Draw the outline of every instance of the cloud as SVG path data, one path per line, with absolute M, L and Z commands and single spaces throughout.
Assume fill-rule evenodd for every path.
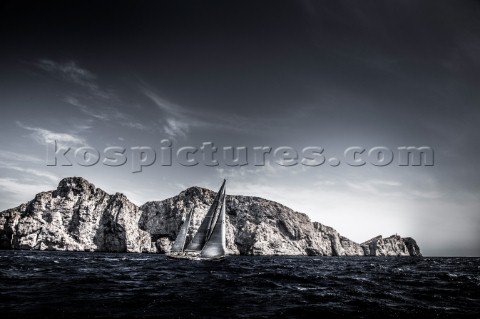
M 0 157 L 1 159 L 13 161 L 18 162 L 18 161 L 25 162 L 35 163 L 37 164 L 44 163 L 44 160 L 40 159 L 40 158 L 29 155 L 24 154 L 15 152 L 0 150 Z
M 429 178 L 424 176 L 420 181 L 416 181 L 415 188 L 409 180 L 404 183 L 392 180 L 367 179 L 361 180 L 355 180 L 351 181 L 346 179 L 339 180 L 338 185 L 342 187 L 350 193 L 359 195 L 360 196 L 370 196 L 380 198 L 402 198 L 406 200 L 414 200 L 418 199 L 423 200 L 438 200 L 442 198 L 442 195 L 435 182 L 431 181 Z
M 88 70 L 80 67 L 73 61 L 65 63 L 60 63 L 49 60 L 40 60 L 37 64 L 38 67 L 61 79 L 77 85 L 88 90 L 81 93 L 65 96 L 63 101 L 75 107 L 80 111 L 89 117 L 95 120 L 107 122 L 113 122 L 127 128 L 142 130 L 149 130 L 147 126 L 137 121 L 129 115 L 119 110 L 119 106 L 125 106 L 122 100 L 115 92 L 101 88 L 96 82 L 97 76 Z M 76 125 L 79 127 L 91 128 L 91 125 Z
M 166 120 L 166 125 L 164 125 L 164 131 L 169 135 L 174 137 L 177 136 L 181 136 L 185 137 L 187 132 L 189 131 L 189 127 L 188 123 L 177 120 L 173 118 L 170 118 Z
M 72 61 L 64 63 L 60 63 L 49 60 L 40 60 L 37 64 L 38 67 L 66 81 L 87 89 L 87 93 L 81 94 L 77 97 L 69 95 L 64 98 L 64 102 L 74 106 L 79 110 L 88 116 L 96 120 L 103 121 L 110 121 L 128 128 L 142 130 L 148 130 L 147 126 L 134 119 L 129 115 L 119 111 L 118 107 L 124 104 L 118 95 L 112 91 L 101 88 L 96 82 L 97 76 L 90 71 L 78 66 L 76 62 Z M 86 104 L 84 101 L 88 101 Z M 110 106 L 115 105 L 116 107 Z
M 87 115 L 97 120 L 108 122 L 113 122 L 122 126 L 133 129 L 144 130 L 148 130 L 147 126 L 135 120 L 129 115 L 119 111 L 118 109 L 108 106 L 97 105 L 96 108 L 89 107 L 81 102 L 78 98 L 71 96 L 67 96 L 64 100 L 65 102 L 78 108 L 82 112 Z
M 162 114 L 162 118 L 160 121 L 163 127 L 163 131 L 168 135 L 173 138 L 181 136 L 186 138 L 186 134 L 189 132 L 191 124 L 196 125 L 200 123 L 191 116 L 187 114 L 187 110 L 180 106 L 170 102 L 160 97 L 156 94 L 150 90 L 143 88 L 142 90 L 145 95 L 158 107 Z
M 289 167 L 273 164 L 269 161 L 265 161 L 265 165 L 261 166 L 250 167 L 244 166 L 223 168 L 221 167 L 216 168 L 216 171 L 219 177 L 223 178 L 232 179 L 244 179 L 247 181 L 253 178 L 257 179 L 263 178 L 268 179 L 283 176 L 288 173 L 292 174 L 296 174 L 299 170 L 303 170 L 303 167 L 298 166 L 296 167 Z
M 28 130 L 32 132 L 30 135 L 35 141 L 41 145 L 52 145 L 55 141 L 59 144 L 73 146 L 71 145 L 80 146 L 88 146 L 88 145 L 85 139 L 73 134 L 65 133 L 59 133 L 51 131 L 47 129 L 26 126 L 19 122 L 16 123 L 22 128 Z
M 298 115 L 298 107 L 294 113 L 286 115 L 279 114 L 275 117 L 271 115 L 267 118 L 263 118 L 257 117 L 253 118 L 231 113 L 221 113 L 220 111 L 210 112 L 204 109 L 200 110 L 179 105 L 160 97 L 150 89 L 143 87 L 140 89 L 146 97 L 159 109 L 162 114 L 161 122 L 166 133 L 173 137 L 181 135 L 186 136 L 174 130 L 175 125 L 171 125 L 173 120 L 177 127 L 182 126 L 182 133 L 186 133 L 190 131 L 190 127 L 213 129 L 252 135 L 261 134 L 274 134 L 274 129 L 281 129 L 287 127 L 292 118 Z
M 350 191 L 354 191 L 366 194 L 382 196 L 391 195 L 401 195 L 405 194 L 404 189 L 399 187 L 403 186 L 400 183 L 395 181 L 381 180 L 370 180 L 350 181 L 346 181 L 342 181 L 342 185 Z
M 125 105 L 121 98 L 112 90 L 106 90 L 98 85 L 97 81 L 97 76 L 92 72 L 79 66 L 75 61 L 70 61 L 62 63 L 44 59 L 35 63 L 39 68 L 60 79 L 76 85 L 85 90 L 83 92 L 65 97 L 64 102 L 74 106 L 80 111 L 95 120 L 107 122 L 108 121 L 113 122 L 127 128 L 141 130 L 147 130 L 150 128 L 136 120 L 131 116 L 120 111 L 118 108 Z M 169 128 L 175 132 L 175 126 Z
M 62 79 L 78 85 L 88 88 L 92 90 L 98 90 L 97 84 L 95 83 L 96 77 L 93 73 L 87 70 L 80 67 L 73 61 L 62 63 L 55 62 L 47 59 L 42 60 L 38 61 L 37 66 L 42 69 Z
M 14 165 L 10 163 L 0 161 L 0 168 L 2 168 L 16 171 L 36 176 L 41 178 L 45 178 L 55 183 L 59 181 L 59 177 L 56 175 L 47 171 L 39 170 L 30 168 L 26 168 Z
M 102 120 L 110 120 L 109 115 L 105 113 L 96 111 L 81 103 L 77 98 L 69 96 L 65 97 L 64 101 L 69 104 L 75 106 L 81 111 L 86 114 L 97 119 Z
M 245 134 L 252 134 L 269 132 L 273 130 L 264 130 L 268 126 L 277 126 L 284 125 L 286 120 L 282 117 L 276 118 L 271 117 L 267 119 L 243 117 L 235 114 L 222 114 L 218 112 L 212 112 L 200 111 L 176 104 L 160 96 L 144 85 L 139 90 L 157 107 L 161 114 L 159 121 L 163 132 L 173 138 L 186 137 L 193 127 L 237 132 Z M 80 68 L 75 62 L 71 62 L 63 64 L 48 60 L 42 60 L 39 66 L 43 69 L 58 75 L 63 79 L 89 89 L 87 94 L 68 95 L 64 98 L 64 102 L 74 106 L 80 111 L 95 120 L 107 122 L 113 122 L 127 128 L 147 131 L 155 128 L 146 125 L 129 115 L 119 111 L 118 106 L 126 106 L 119 96 L 113 92 L 104 90 L 96 83 L 96 76 L 90 71 Z M 114 103 L 115 107 L 109 106 Z M 157 126 L 158 122 L 152 125 Z
M 149 90 L 144 88 L 143 91 L 146 96 L 151 99 L 158 108 L 162 111 L 174 116 L 181 117 L 186 116 L 183 114 L 185 111 L 181 106 L 177 105 L 166 100 L 160 97 L 156 94 L 153 92 Z
M 186 134 L 190 131 L 190 127 L 207 127 L 211 129 L 217 129 L 221 128 L 230 130 L 238 125 L 226 124 L 220 124 L 222 123 L 229 122 L 227 117 L 219 118 L 218 115 L 208 113 L 204 111 L 200 112 L 194 111 L 188 108 L 178 105 L 160 97 L 150 90 L 143 88 L 143 92 L 158 108 L 162 114 L 162 119 L 159 121 L 162 123 L 164 132 L 172 137 L 177 137 L 179 136 L 186 137 Z
M 116 108 L 112 107 L 105 107 L 104 103 L 114 103 L 118 105 L 122 104 L 121 100 L 115 92 L 111 90 L 106 90 L 98 85 L 97 80 L 97 76 L 92 72 L 77 65 L 77 63 L 73 61 L 62 63 L 44 59 L 36 63 L 39 68 L 60 79 L 76 85 L 88 91 L 84 95 L 87 100 L 93 101 L 95 108 L 89 107 L 83 103 L 77 98 L 70 96 L 65 97 L 64 101 L 79 108 L 79 110 L 92 117 L 101 120 L 111 120 L 111 115 L 115 118 L 121 118 L 125 115 Z
M 87 89 L 94 96 L 107 100 L 117 97 L 113 92 L 107 90 L 101 89 L 97 83 L 97 76 L 92 72 L 77 65 L 76 61 L 58 62 L 46 59 L 42 59 L 36 63 L 37 67 L 60 79 L 79 86 Z
M 56 185 L 53 183 L 43 181 L 38 183 L 33 182 L 31 179 L 27 179 L 23 180 L 15 178 L 0 178 L 0 190 L 3 194 L 2 195 L 3 202 L 12 205 L 17 205 L 21 203 L 30 200 L 38 193 L 45 190 L 54 189 Z
M 145 125 L 141 123 L 137 122 L 120 122 L 119 124 L 125 127 L 134 129 L 143 130 L 148 130 L 149 128 Z

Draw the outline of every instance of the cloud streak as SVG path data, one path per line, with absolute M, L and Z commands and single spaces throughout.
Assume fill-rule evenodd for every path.
M 160 120 L 164 133 L 168 135 L 173 138 L 180 137 L 186 137 L 190 129 L 190 126 L 197 126 L 201 124 L 198 120 L 187 114 L 186 109 L 182 107 L 164 99 L 160 97 L 152 91 L 144 88 L 142 90 L 145 96 L 151 100 L 154 104 L 159 109 L 162 114 L 162 118 Z
M 285 126 L 285 117 L 276 118 L 270 117 L 268 119 L 244 117 L 237 114 L 216 112 L 200 111 L 174 103 L 161 97 L 145 85 L 140 86 L 141 93 L 156 106 L 160 113 L 160 118 L 147 125 L 118 109 L 126 106 L 122 100 L 115 92 L 102 89 L 97 82 L 97 76 L 92 72 L 79 66 L 76 62 L 72 61 L 61 63 L 45 59 L 36 63 L 39 68 L 60 79 L 76 85 L 83 89 L 87 89 L 87 93 L 65 96 L 64 102 L 75 107 L 80 111 L 94 120 L 106 122 L 113 122 L 127 128 L 146 131 L 155 129 L 159 122 L 163 133 L 172 138 L 186 138 L 193 128 L 218 130 L 244 134 L 255 134 L 260 133 L 265 134 L 265 127 L 280 127 Z
M 267 119 L 263 118 L 244 117 L 237 114 L 217 112 L 208 112 L 203 109 L 200 111 L 173 103 L 159 96 L 150 89 L 143 87 L 141 90 L 146 97 L 159 109 L 162 115 L 161 121 L 164 132 L 173 137 L 182 136 L 186 137 L 186 133 L 190 132 L 190 127 L 211 129 L 252 135 L 261 133 L 266 135 L 270 130 L 266 128 L 280 128 L 285 127 L 291 117 L 274 117 L 272 116 Z
M 21 153 L 2 150 L 0 150 L 0 158 L 4 160 L 18 162 L 28 162 L 37 164 L 44 163 L 44 161 L 40 158 L 25 154 Z
M 62 79 L 70 82 L 87 88 L 93 91 L 98 91 L 98 86 L 95 82 L 96 78 L 96 75 L 89 71 L 80 67 L 73 61 L 62 63 L 55 62 L 47 59 L 43 59 L 37 62 L 37 66 L 43 70 L 58 77 Z
M 47 179 L 55 183 L 59 181 L 59 177 L 56 175 L 47 171 L 39 170 L 30 168 L 26 168 L 18 166 L 16 166 L 10 163 L 0 161 L 0 168 L 11 170 L 27 174 L 29 176 L 33 175 L 39 177 L 43 179 Z
M 32 199 L 40 190 L 44 191 L 55 188 L 55 184 L 43 181 L 38 183 L 32 183 L 32 179 L 26 180 L 15 178 L 5 178 L 1 177 L 0 180 L 0 190 L 4 193 L 10 193 L 9 199 L 13 202 L 9 204 L 18 205 L 18 202 L 25 202 Z
M 74 134 L 54 132 L 50 130 L 42 128 L 26 126 L 20 122 L 17 122 L 17 125 L 26 130 L 31 131 L 30 137 L 34 140 L 41 145 L 47 145 L 52 144 L 56 142 L 62 145 L 77 146 L 89 146 L 85 139 L 81 137 Z
M 113 122 L 127 128 L 141 130 L 148 130 L 147 126 L 136 120 L 131 116 L 118 109 L 125 106 L 120 97 L 114 92 L 110 90 L 106 90 L 97 83 L 97 75 L 90 71 L 79 66 L 76 62 L 72 61 L 61 63 L 45 59 L 39 61 L 36 65 L 43 70 L 57 78 L 75 85 L 84 90 L 81 94 L 77 94 L 77 96 L 69 95 L 65 96 L 64 101 L 68 104 L 74 106 L 80 111 L 92 119 L 105 122 Z
M 78 98 L 71 96 L 67 96 L 64 100 L 66 103 L 76 107 L 82 112 L 88 116 L 96 120 L 104 122 L 111 122 L 131 129 L 144 130 L 148 130 L 147 126 L 134 119 L 130 116 L 122 112 L 115 108 L 108 106 L 97 106 L 96 108 L 90 107 L 82 103 Z

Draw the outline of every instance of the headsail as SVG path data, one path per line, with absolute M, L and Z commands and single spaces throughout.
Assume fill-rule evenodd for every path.
M 171 249 L 171 252 L 181 252 L 184 250 L 189 226 L 193 215 L 194 209 L 192 208 L 190 212 L 187 216 L 184 222 L 179 231 L 179 232 Z
M 225 225 L 226 196 L 224 191 L 222 198 L 221 203 L 220 213 L 214 226 L 210 236 L 207 240 L 207 242 L 201 252 L 201 257 L 208 258 L 213 258 L 225 256 L 226 252 Z
M 215 198 L 213 203 L 210 208 L 208 212 L 194 237 L 185 250 L 186 251 L 201 251 L 205 244 L 209 235 L 212 233 L 212 227 L 215 226 L 213 223 L 218 210 L 220 201 L 224 193 L 225 184 L 226 180 L 224 180 L 220 189 Z

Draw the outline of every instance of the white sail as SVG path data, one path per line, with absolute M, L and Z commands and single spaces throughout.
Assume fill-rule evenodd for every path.
M 212 227 L 213 229 L 215 219 L 218 212 L 219 205 L 221 198 L 224 193 L 225 183 L 226 181 L 224 180 L 220 189 L 215 198 L 215 199 L 203 221 L 192 240 L 189 244 L 185 251 L 192 252 L 196 252 L 194 251 L 200 252 L 203 248 L 208 238 L 212 232 Z
M 217 258 L 225 256 L 226 252 L 225 224 L 226 196 L 224 191 L 222 198 L 220 212 L 212 231 L 206 243 L 201 252 L 201 257 L 206 258 Z
M 194 209 L 193 208 L 187 216 L 186 219 L 181 227 L 173 245 L 171 249 L 171 252 L 181 252 L 184 250 L 189 226 L 190 226 L 190 221 L 191 221 Z

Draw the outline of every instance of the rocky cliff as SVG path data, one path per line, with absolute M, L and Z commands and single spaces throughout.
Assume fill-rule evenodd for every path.
M 168 252 L 181 225 L 190 209 L 194 210 L 193 222 L 189 230 L 190 239 L 200 224 L 215 196 L 214 192 L 204 188 L 192 187 L 171 198 L 161 201 L 148 202 L 138 208 L 122 194 L 109 195 L 81 177 L 64 178 L 56 190 L 37 194 L 34 200 L 0 213 L 0 248 L 5 249 L 74 250 L 128 252 Z M 294 211 L 280 204 L 257 197 L 237 196 L 226 196 L 226 234 L 227 248 L 230 254 L 264 255 L 383 256 L 420 256 L 420 250 L 413 239 L 394 236 L 388 238 L 376 237 L 362 244 L 356 243 L 342 236 L 334 229 L 316 222 L 311 222 L 308 216 Z
M 132 203 L 122 194 L 110 195 L 82 178 L 66 178 L 61 181 L 56 190 L 37 194 L 33 200 L 27 203 L 0 213 L 0 248 L 7 249 L 71 250 L 92 251 L 133 252 L 149 251 L 151 246 L 150 235 L 138 227 L 138 223 L 141 213 L 137 206 Z

